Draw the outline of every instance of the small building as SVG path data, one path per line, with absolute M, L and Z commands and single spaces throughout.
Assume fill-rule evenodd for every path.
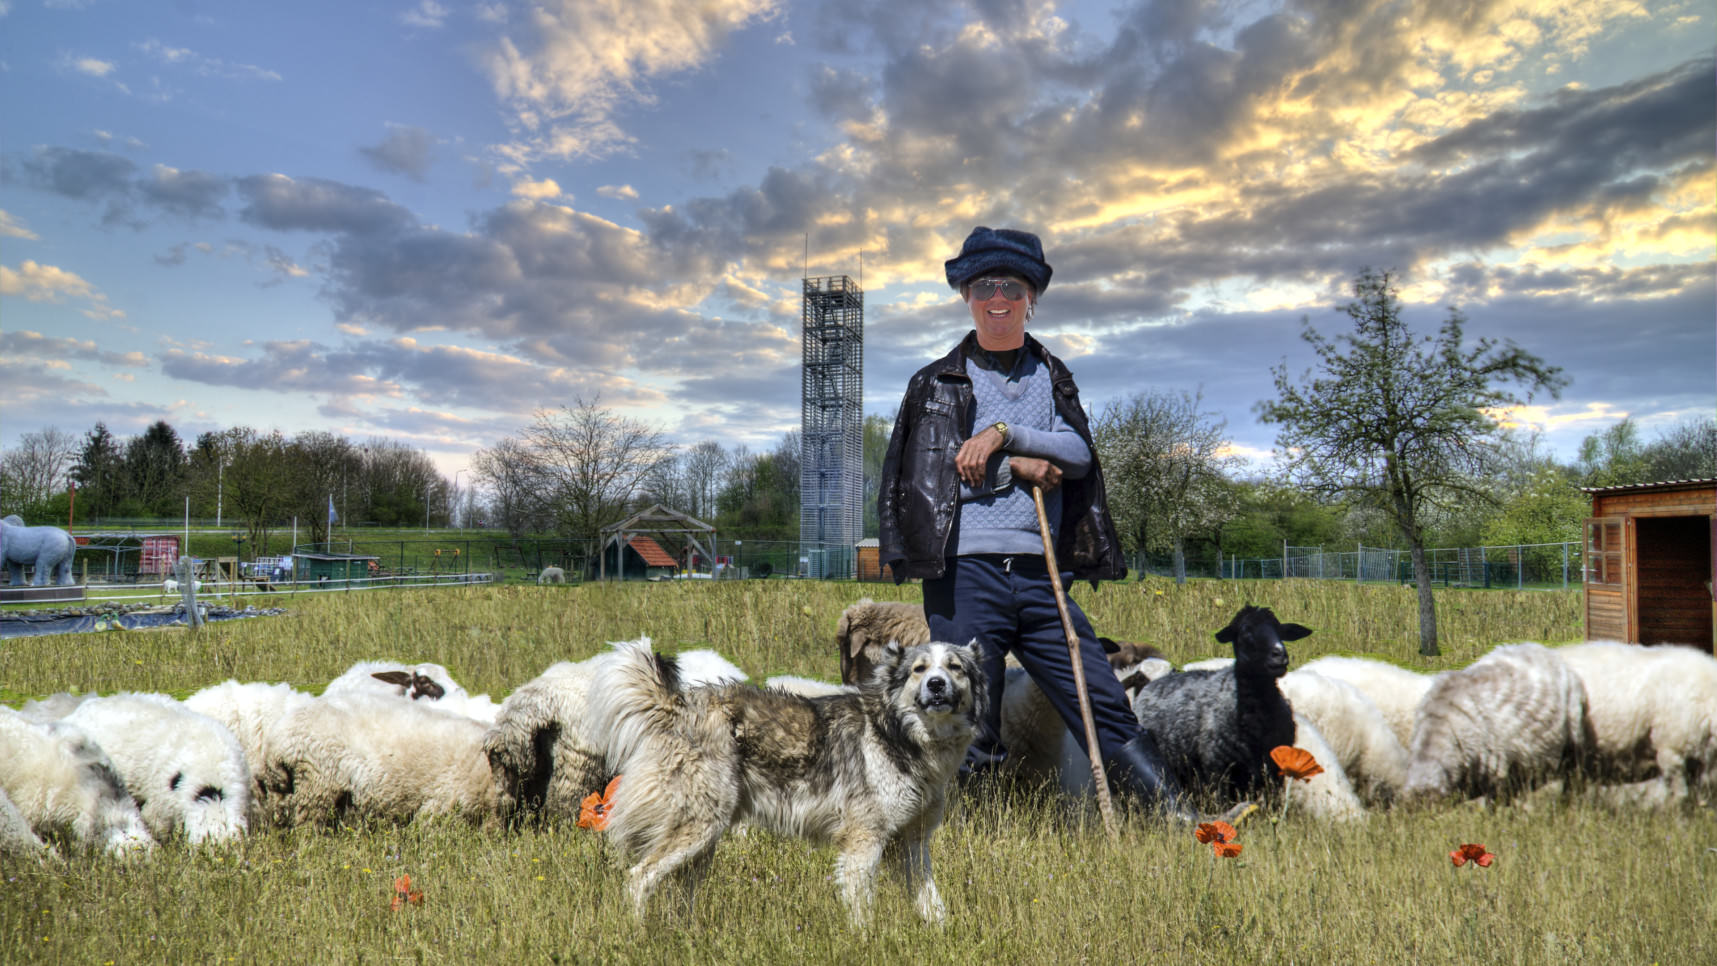
M 600 561 L 594 568 L 596 572 L 588 575 L 597 579 L 649 579 L 672 575 L 679 570 L 678 562 L 651 537 L 639 534 L 628 535 L 623 545 L 620 541 L 620 534 L 615 534 L 604 547 Z
M 683 570 L 712 577 L 718 558 L 715 527 L 661 504 L 655 504 L 615 524 L 602 527 L 602 549 L 595 562 L 587 568 L 587 577 L 605 580 L 612 576 L 621 579 L 669 577 Z M 670 542 L 678 552 L 678 556 L 665 550 L 660 541 Z
M 856 580 L 879 582 L 888 578 L 880 562 L 879 538 L 867 538 L 858 542 L 855 548 Z
M 294 549 L 292 570 L 297 580 L 307 582 L 343 581 L 371 578 L 379 568 L 379 556 L 327 551 L 310 551 Z
M 1717 478 L 1584 489 L 1592 497 L 1592 514 L 1585 524 L 1585 623 L 1587 639 L 1646 644 L 1684 644 L 1712 653 L 1717 604 L 1712 582 L 1717 578 Z

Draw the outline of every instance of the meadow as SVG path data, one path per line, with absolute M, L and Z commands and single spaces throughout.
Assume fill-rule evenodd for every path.
M 726 839 L 690 913 L 675 909 L 666 891 L 647 925 L 634 924 L 623 900 L 623 869 L 598 836 L 564 821 L 507 832 L 480 832 L 453 821 L 337 831 L 261 830 L 233 847 L 195 850 L 169 843 L 148 859 L 122 863 L 79 853 L 49 864 L 0 857 L 0 962 L 661 962 L 750 961 L 1014 963 L 1038 962 L 1339 963 L 1709 963 L 1717 960 L 1717 814 L 1709 805 L 1667 812 L 1621 811 L 1578 797 L 1489 809 L 1469 805 L 1381 813 L 1345 826 L 1263 811 L 1240 824 L 1241 856 L 1220 859 L 1186 829 L 1131 815 L 1111 842 L 1090 809 L 1017 790 L 956 803 L 932 850 L 950 921 L 940 929 L 921 925 L 894 879 L 883 878 L 872 924 L 850 928 L 832 882 L 833 852 L 758 832 Z M 832 631 L 841 609 L 861 596 L 916 600 L 916 587 L 776 580 L 395 591 L 289 599 L 288 615 L 181 629 L 16 639 L 0 643 L 0 701 L 12 705 L 57 691 L 156 690 L 180 696 L 232 676 L 317 690 L 357 659 L 388 658 L 441 662 L 471 691 L 501 697 L 557 660 L 586 658 L 609 641 L 649 635 L 662 650 L 712 646 L 759 679 L 777 672 L 836 678 Z M 1073 588 L 1101 634 L 1158 645 L 1178 662 L 1222 653 L 1210 635 L 1243 603 L 1262 603 L 1317 632 L 1290 647 L 1295 665 L 1327 653 L 1369 654 L 1424 671 L 1462 666 L 1500 642 L 1580 639 L 1578 593 L 1451 591 L 1438 595 L 1444 656 L 1419 658 L 1411 590 L 1312 581 L 1176 584 L 1155 580 Z M 1465 843 L 1483 843 L 1496 857 L 1490 867 L 1454 866 L 1448 853 Z M 405 874 L 423 901 L 390 908 L 396 878 Z

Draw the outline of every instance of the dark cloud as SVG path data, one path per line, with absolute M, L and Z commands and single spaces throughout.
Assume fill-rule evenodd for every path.
M 138 175 L 138 166 L 130 159 L 107 152 L 96 152 L 60 147 L 44 147 L 16 165 L 17 174 L 12 174 L 13 165 L 7 165 L 8 177 L 67 198 L 105 204 L 103 224 L 142 227 L 145 222 L 136 210 L 141 206 L 188 218 L 220 218 L 224 214 L 220 203 L 230 189 L 226 178 L 199 171 L 184 171 L 157 164 L 146 174 Z
M 409 227 L 415 220 L 407 210 L 389 200 L 381 192 L 319 178 L 294 179 L 281 173 L 241 177 L 237 182 L 238 192 L 246 203 L 240 212 L 240 219 L 257 226 L 277 230 L 302 230 L 341 233 L 366 234 L 393 231 Z
M 432 160 L 436 138 L 428 131 L 416 126 L 398 125 L 390 128 L 383 140 L 377 145 L 360 147 L 359 152 L 379 169 L 385 172 L 404 175 L 420 182 L 424 181 Z
M 99 343 L 89 340 L 47 336 L 32 330 L 14 330 L 0 332 L 0 354 L 12 359 L 27 357 L 51 360 L 82 359 L 122 368 L 142 368 L 148 365 L 147 359 L 139 352 L 121 353 L 102 348 Z
M 157 164 L 148 176 L 138 181 L 138 193 L 144 201 L 169 212 L 189 218 L 208 218 L 215 219 L 225 216 L 221 203 L 231 189 L 229 179 L 204 172 L 178 170 Z

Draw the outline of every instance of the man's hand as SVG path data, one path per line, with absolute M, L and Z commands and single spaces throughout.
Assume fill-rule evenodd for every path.
M 989 459 L 1003 446 L 1005 441 L 1000 431 L 991 424 L 964 442 L 956 456 L 956 467 L 958 475 L 970 488 L 977 489 L 984 485 Z
M 1049 460 L 1033 457 L 1017 456 L 1010 459 L 1010 469 L 1014 483 L 1036 485 L 1047 493 L 1059 486 L 1063 474 L 1059 467 Z

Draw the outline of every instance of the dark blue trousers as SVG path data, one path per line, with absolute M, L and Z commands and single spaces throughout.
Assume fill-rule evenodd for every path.
M 932 639 L 964 645 L 975 638 L 981 642 L 989 697 L 986 718 L 968 755 L 968 764 L 976 770 L 1001 761 L 1007 756 L 999 734 L 1005 655 L 1011 651 L 1054 706 L 1083 749 L 1086 739 L 1068 647 L 1048 571 L 1042 555 L 969 555 L 949 558 L 943 577 L 923 581 L 924 610 Z M 1141 728 L 1085 615 L 1069 596 L 1066 603 L 1076 632 L 1101 755 L 1107 760 L 1118 748 L 1141 733 Z M 1071 580 L 1071 574 L 1062 573 L 1064 588 Z

